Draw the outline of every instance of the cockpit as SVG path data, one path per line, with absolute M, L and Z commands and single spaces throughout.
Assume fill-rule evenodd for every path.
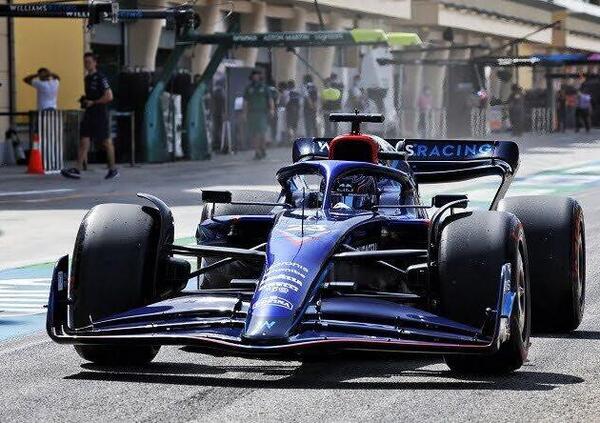
M 332 186 L 330 197 L 331 210 L 338 212 L 353 212 L 367 210 L 371 210 L 378 202 L 380 190 L 379 190 L 376 177 L 371 175 L 357 174 L 351 174 L 338 177 L 334 182 Z
M 372 212 L 380 205 L 392 206 L 394 205 L 413 204 L 415 200 L 414 195 L 410 195 L 410 189 L 404 186 L 401 179 L 397 178 L 390 172 L 384 172 L 366 165 L 359 168 L 350 165 L 345 171 L 330 174 L 331 181 L 327 181 L 324 171 L 317 166 L 306 168 L 289 173 L 283 178 L 279 179 L 284 189 L 285 201 L 297 209 L 323 209 L 327 212 L 334 214 L 354 214 L 364 212 Z M 379 212 L 386 214 L 403 214 L 405 209 L 396 209 L 387 207 Z M 330 162 L 332 167 L 336 167 L 336 164 Z

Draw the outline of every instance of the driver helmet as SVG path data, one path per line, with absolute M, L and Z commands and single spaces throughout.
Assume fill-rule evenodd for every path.
M 377 184 L 374 176 L 362 175 L 352 175 L 338 178 L 334 184 L 331 194 L 331 203 L 334 210 L 346 211 L 355 210 L 368 210 L 376 204 L 377 198 Z

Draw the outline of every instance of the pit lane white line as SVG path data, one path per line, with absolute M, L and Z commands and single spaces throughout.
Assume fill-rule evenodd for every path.
M 2 318 L 11 317 L 18 317 L 45 313 L 44 307 L 47 303 L 50 283 L 49 279 L 45 278 L 28 278 L 26 279 L 14 279 L 0 280 L 0 308 Z
M 49 286 L 51 281 L 47 278 L 25 278 L 23 279 L 12 279 L 0 280 L 0 290 L 5 286 L 35 286 L 39 287 L 44 286 Z
M 33 195 L 46 194 L 63 193 L 68 192 L 75 191 L 75 189 L 70 189 L 64 188 L 63 189 L 59 189 L 37 190 L 22 191 L 6 192 L 0 192 L 0 197 L 20 196 Z

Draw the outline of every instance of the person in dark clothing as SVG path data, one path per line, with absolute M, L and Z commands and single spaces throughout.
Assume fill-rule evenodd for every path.
M 291 80 L 287 82 L 288 96 L 287 102 L 285 106 L 286 116 L 286 120 L 289 138 L 291 141 L 295 138 L 297 131 L 298 127 L 299 117 L 301 102 L 301 94 L 296 88 L 295 82 Z
M 272 144 L 276 144 L 279 142 L 277 133 L 278 129 L 278 116 L 276 106 L 275 111 L 272 115 L 269 121 L 270 127 L 270 137 Z M 274 105 L 278 105 L 278 100 L 280 95 L 278 90 L 273 84 L 269 84 L 268 87 Z
M 269 90 L 262 77 L 262 72 L 258 70 L 254 70 L 250 76 L 250 83 L 246 88 L 244 94 L 244 104 L 243 113 L 246 132 L 255 148 L 255 160 L 263 159 L 266 155 L 266 138 L 268 127 L 269 118 L 273 116 L 274 112 L 274 102 Z
M 111 179 L 116 177 L 120 174 L 115 166 L 115 156 L 114 147 L 110 135 L 108 105 L 113 99 L 113 94 L 107 77 L 97 69 L 98 60 L 95 54 L 89 52 L 84 54 L 84 66 L 87 73 L 85 80 L 85 96 L 81 98 L 81 104 L 85 111 L 80 127 L 80 141 L 77 164 L 75 168 L 61 170 L 62 175 L 69 178 L 79 179 L 81 170 L 87 158 L 91 140 L 101 144 L 106 151 L 108 171 L 104 179 Z
M 579 132 L 581 128 L 582 121 L 587 133 L 590 132 L 591 124 L 591 120 L 592 102 L 591 95 L 580 91 L 578 91 L 577 95 L 576 118 L 576 125 L 575 132 Z
M 523 132 L 525 109 L 524 97 L 523 92 L 521 87 L 514 83 L 511 88 L 511 93 L 508 99 L 509 111 L 509 117 L 511 122 L 512 130 L 512 134 L 515 136 L 521 136 Z
M 561 85 L 556 97 L 556 103 L 557 125 L 557 131 L 562 132 L 566 132 L 566 115 L 567 117 L 566 108 L 566 95 L 565 86 Z
M 346 104 L 346 112 L 353 112 L 358 109 L 361 113 L 364 106 L 363 101 L 363 93 L 364 89 L 361 87 L 361 79 L 360 75 L 355 75 L 353 78 L 352 85 L 348 91 L 348 98 Z
M 303 77 L 303 112 L 306 136 L 317 136 L 317 112 L 319 96 L 317 88 L 313 81 L 312 75 L 308 74 Z
M 211 107 L 213 127 L 213 133 L 212 150 L 216 152 L 220 152 L 222 135 L 223 123 L 225 119 L 226 109 L 226 105 L 225 82 L 223 77 L 215 81 L 215 83 L 211 98 Z

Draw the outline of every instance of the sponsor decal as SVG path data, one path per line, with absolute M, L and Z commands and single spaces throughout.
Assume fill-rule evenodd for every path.
M 418 144 L 420 143 L 408 144 L 399 143 L 395 146 L 398 152 L 402 149 L 406 152 L 408 157 L 423 158 L 431 158 L 448 159 L 457 158 L 480 157 L 491 157 L 494 149 L 493 145 L 489 143 L 479 144 L 481 143 L 426 143 Z M 329 144 L 324 141 L 316 141 L 314 145 L 316 154 L 323 153 L 328 153 L 329 149 Z
M 297 268 L 298 269 L 305 272 L 308 272 L 308 268 L 298 263 L 292 262 L 279 262 L 272 265 L 269 270 L 275 269 L 281 267 Z
M 88 18 L 89 16 L 89 14 L 85 12 L 66 12 L 66 16 L 70 18 Z
M 264 321 L 262 327 L 263 329 L 268 330 L 272 329 L 276 323 L 275 321 Z
M 266 280 L 260 285 L 259 291 L 269 291 L 273 293 L 277 292 L 285 294 L 291 290 L 298 293 L 299 288 L 292 284 L 286 282 L 276 281 L 271 281 L 267 282 Z
M 46 5 L 12 5 L 8 7 L 11 11 L 20 12 L 44 12 L 48 11 L 48 6 Z
M 57 275 L 57 290 L 59 291 L 63 291 L 65 288 L 66 290 L 66 282 L 65 273 L 61 271 L 59 271 Z
M 373 243 L 371 244 L 367 244 L 356 248 L 357 251 L 375 251 L 377 248 L 377 244 Z
M 276 275 L 269 276 L 264 279 L 263 278 L 263 282 L 267 282 L 275 280 L 283 280 L 295 283 L 299 286 L 301 287 L 303 285 L 303 281 L 291 276 L 283 274 L 274 274 Z
M 124 19 L 138 19 L 142 17 L 142 12 L 140 11 L 134 10 L 130 10 L 128 11 L 119 11 L 119 15 L 118 13 L 119 18 Z
M 343 40 L 344 38 L 344 33 L 342 32 L 324 32 L 322 33 L 317 33 L 314 38 L 318 41 L 323 41 L 321 42 L 330 41 Z
M 304 283 L 308 269 L 305 267 L 296 263 L 290 262 L 282 262 L 271 266 L 265 273 L 257 291 L 265 291 L 275 293 L 287 294 L 291 291 L 296 292 L 304 285 Z
M 329 152 L 329 145 L 327 142 L 323 141 L 317 141 L 317 148 L 318 152 Z
M 258 309 L 264 307 L 271 306 L 280 307 L 289 310 L 293 310 L 293 305 L 287 300 L 275 295 L 271 295 L 260 299 L 253 305 L 253 309 Z
M 258 36 L 257 35 L 249 34 L 238 34 L 233 36 L 232 38 L 234 42 L 253 42 L 258 40 Z
M 282 229 L 278 228 L 284 235 L 288 235 L 292 237 L 297 238 L 308 237 L 313 237 L 321 235 L 330 231 L 326 225 L 320 224 L 312 224 L 308 222 L 303 225 L 303 228 L 301 224 L 292 224 Z
M 263 40 L 267 42 L 281 42 L 288 41 L 286 42 L 297 41 L 310 41 L 310 34 L 304 33 L 284 33 L 272 33 L 263 35 Z
M 541 59 L 537 57 L 516 58 L 512 58 L 508 57 L 506 58 L 502 57 L 497 59 L 497 61 L 498 65 L 503 66 L 507 66 L 520 64 L 524 64 L 531 65 L 541 62 Z
M 488 143 L 482 144 L 464 144 L 460 143 L 444 144 L 435 144 L 406 144 L 404 147 L 408 157 L 423 158 L 452 158 L 475 157 L 490 157 L 493 152 L 493 145 Z
M 266 277 L 272 273 L 277 272 L 285 272 L 296 275 L 302 278 L 306 278 L 306 274 L 299 271 L 294 268 L 281 268 L 281 266 L 274 266 L 268 269 L 264 276 Z

